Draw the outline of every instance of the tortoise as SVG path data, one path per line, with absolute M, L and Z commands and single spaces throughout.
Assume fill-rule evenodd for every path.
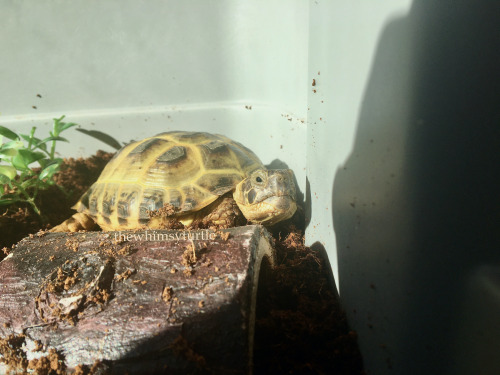
M 52 229 L 53 232 L 89 230 L 97 224 L 104 230 L 119 230 L 134 229 L 146 226 L 152 229 L 165 228 L 164 217 L 150 214 L 165 207 L 173 208 L 171 216 L 185 225 L 189 225 L 198 220 L 207 225 L 225 228 L 236 225 L 242 216 L 249 222 L 270 226 L 292 217 L 296 210 L 296 190 L 292 171 L 288 169 L 268 170 L 253 152 L 241 144 L 221 135 L 199 132 L 173 131 L 164 133 L 125 145 L 108 163 L 97 180 L 72 208 L 79 212 Z

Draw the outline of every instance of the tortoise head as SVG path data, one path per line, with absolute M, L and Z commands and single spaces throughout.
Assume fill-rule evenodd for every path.
M 244 216 L 251 222 L 266 225 L 272 225 L 278 222 L 292 217 L 296 210 L 296 190 L 293 175 L 293 171 L 288 169 L 278 170 L 274 170 L 258 169 L 236 186 L 233 196 Z

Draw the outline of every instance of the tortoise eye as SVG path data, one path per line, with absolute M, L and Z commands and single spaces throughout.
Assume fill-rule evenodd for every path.
M 257 176 L 255 180 L 257 180 L 255 181 L 259 183 L 263 182 L 262 178 L 258 176 L 258 178 Z

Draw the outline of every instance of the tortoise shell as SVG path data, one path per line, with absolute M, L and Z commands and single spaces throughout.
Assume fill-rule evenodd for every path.
M 74 208 L 92 216 L 101 227 L 113 229 L 135 228 L 149 221 L 148 211 L 157 210 L 167 203 L 174 206 L 179 216 L 199 211 L 214 201 L 220 196 L 234 189 L 237 184 L 257 169 L 265 168 L 257 156 L 250 150 L 239 143 L 224 136 L 200 132 L 175 131 L 162 133 L 155 136 L 131 143 L 124 147 L 111 159 L 102 172 L 99 178 L 81 198 Z

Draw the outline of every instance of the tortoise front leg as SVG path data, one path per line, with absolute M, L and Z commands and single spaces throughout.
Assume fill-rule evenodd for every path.
M 207 207 L 206 211 L 202 212 L 205 214 L 201 220 L 204 226 L 209 227 L 214 227 L 223 229 L 238 226 L 245 225 L 246 220 L 241 211 L 234 200 L 231 195 L 224 195 L 213 203 Z

